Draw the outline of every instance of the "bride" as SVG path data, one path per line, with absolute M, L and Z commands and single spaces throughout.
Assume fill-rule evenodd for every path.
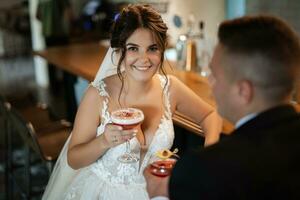
M 174 138 L 172 115 L 176 110 L 192 118 L 202 126 L 206 134 L 205 145 L 212 144 L 218 140 L 221 129 L 221 121 L 215 110 L 201 99 L 175 77 L 166 75 L 162 66 L 167 40 L 167 28 L 160 15 L 149 6 L 134 4 L 125 8 L 117 16 L 113 25 L 110 41 L 111 45 L 102 63 L 95 79 L 88 88 L 78 110 L 71 136 L 66 143 L 56 164 L 43 197 L 44 200 L 48 199 L 52 200 L 61 199 L 118 200 L 122 199 L 126 200 L 149 199 L 143 175 L 143 171 L 157 151 L 171 148 Z M 142 110 L 145 117 L 143 123 L 132 130 L 124 130 L 120 127 L 111 124 L 111 112 L 118 108 L 134 107 Z M 129 163 L 123 163 L 118 160 L 119 156 L 124 153 L 127 139 L 129 140 L 131 152 L 138 157 L 139 162 Z

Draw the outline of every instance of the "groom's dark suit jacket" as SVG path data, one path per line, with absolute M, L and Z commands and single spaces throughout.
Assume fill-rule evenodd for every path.
M 177 163 L 172 173 L 170 181 L 169 191 L 171 200 L 184 199 L 197 199 L 201 200 L 222 199 L 238 200 L 247 199 L 255 200 L 260 199 L 285 199 L 300 199 L 300 115 L 290 106 L 284 105 L 271 109 L 260 114 L 253 119 L 245 123 L 228 137 L 216 144 L 196 152 L 191 152 L 184 155 Z

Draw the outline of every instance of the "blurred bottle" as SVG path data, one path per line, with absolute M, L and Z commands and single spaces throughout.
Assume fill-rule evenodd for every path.
M 193 39 L 195 23 L 195 16 L 192 14 L 190 14 L 187 21 L 187 31 L 185 34 L 181 34 L 177 40 L 176 44 L 176 48 L 177 58 L 178 68 L 183 70 L 190 71 L 195 71 L 197 67 L 197 62 L 196 45 L 194 40 Z
M 208 76 L 210 73 L 209 64 L 211 57 L 211 45 L 209 41 L 206 37 L 204 27 L 205 29 L 205 25 L 203 21 L 200 21 L 199 24 L 199 34 L 195 35 L 195 39 L 197 48 L 197 63 L 198 67 L 197 68 L 197 72 L 201 74 L 203 76 Z
M 177 42 L 176 43 L 176 56 L 178 68 L 182 70 L 186 70 L 185 69 L 186 47 L 187 35 L 183 34 L 181 34 L 178 38 Z
M 186 56 L 186 62 L 185 67 L 186 71 L 196 71 L 197 69 L 197 59 L 196 46 L 194 40 L 190 39 L 187 41 Z
M 187 34 L 188 38 L 192 38 L 195 34 L 196 19 L 195 18 L 194 14 L 190 14 L 187 21 L 187 27 L 188 29 Z

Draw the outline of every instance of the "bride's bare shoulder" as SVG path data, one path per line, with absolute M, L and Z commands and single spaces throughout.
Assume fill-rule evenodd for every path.
M 119 89 L 121 85 L 121 81 L 118 76 L 119 75 L 114 75 L 112 76 L 106 77 L 104 80 L 104 82 L 106 86 L 105 88 L 108 93 L 112 93 L 117 90 L 116 89 L 120 90 Z
M 116 84 L 116 83 L 120 82 L 120 80 L 117 74 L 110 76 L 103 79 L 104 82 L 108 85 Z
M 170 83 L 170 89 L 172 90 L 176 90 L 182 87 L 183 84 L 184 86 L 184 83 L 175 76 L 173 75 L 168 75 Z
M 89 86 L 86 90 L 82 99 L 82 101 L 96 102 L 100 100 L 98 99 L 101 99 L 101 96 L 99 95 L 99 91 L 95 86 L 94 88 L 91 84 L 91 86 Z

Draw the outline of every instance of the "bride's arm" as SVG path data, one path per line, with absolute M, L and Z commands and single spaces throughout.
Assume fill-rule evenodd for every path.
M 96 137 L 96 131 L 100 121 L 99 109 L 101 109 L 102 104 L 100 101 L 100 97 L 98 92 L 94 87 L 89 87 L 86 92 L 81 102 L 77 112 L 75 120 L 71 138 L 68 149 L 68 163 L 73 169 L 77 169 L 88 165 L 95 161 L 98 158 L 109 148 L 108 144 L 103 135 Z
M 171 83 L 170 88 L 170 94 L 172 103 L 175 105 L 175 110 L 191 118 L 200 125 L 203 129 L 205 136 L 205 141 L 204 145 L 207 146 L 213 144 L 219 140 L 219 136 L 222 130 L 222 120 L 221 118 L 213 107 L 201 99 L 201 98 L 174 76 L 170 76 Z
M 96 161 L 100 157 L 110 148 L 126 141 L 126 139 L 133 137 L 133 131 L 122 131 L 120 127 L 112 125 L 106 125 L 105 132 L 98 137 L 96 137 L 96 132 L 101 120 L 102 101 L 101 97 L 98 92 L 94 87 L 89 87 L 86 92 L 78 109 L 75 120 L 71 138 L 68 149 L 68 164 L 74 169 L 78 169 L 89 165 Z M 114 142 L 115 135 L 119 136 L 118 137 L 118 142 Z

